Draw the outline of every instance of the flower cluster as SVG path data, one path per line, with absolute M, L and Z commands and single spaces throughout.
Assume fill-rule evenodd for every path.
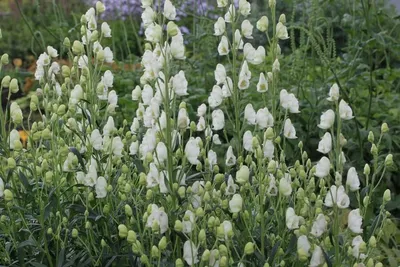
M 342 125 L 353 118 L 352 108 L 341 98 L 339 85 L 332 85 L 326 102 L 332 107 L 322 113 L 318 126 L 322 130 L 318 150 L 322 155 L 318 162 L 312 163 L 295 129 L 296 115 L 302 111 L 294 91 L 282 88 L 280 83 L 282 56 L 279 43 L 289 38 L 284 13 L 276 20 L 276 1 L 269 0 L 270 15 L 261 17 L 254 27 L 250 21 L 252 4 L 246 0 L 239 0 L 237 4 L 224 0 L 216 1 L 222 15 L 214 22 L 214 34 L 219 43 L 215 50 L 221 58 L 214 71 L 215 82 L 206 101 L 191 111 L 185 100 L 191 92 L 190 74 L 181 63 L 187 56 L 182 33 L 176 22 L 178 11 L 170 0 L 157 5 L 151 0 L 141 0 L 146 47 L 141 62 L 143 69 L 139 84 L 133 88 L 131 98 L 138 106 L 131 121 L 115 122 L 113 116 L 119 109 L 117 92 L 113 90 L 114 77 L 110 70 L 103 71 L 113 59 L 111 48 L 102 46 L 103 38 L 113 38 L 107 22 L 99 22 L 107 7 L 99 1 L 81 17 L 81 38 L 72 42 L 66 37 L 64 44 L 71 58 L 72 66 L 61 66 L 54 60 L 59 54 L 51 46 L 40 56 L 35 76 L 41 87 L 31 101 L 29 110 L 41 112 L 42 119 L 32 124 L 27 148 L 23 147 L 15 130 L 4 138 L 6 151 L 0 180 L 1 216 L 0 227 L 9 245 L 5 258 L 8 263 L 23 246 L 15 241 L 19 232 L 28 233 L 26 239 L 33 243 L 40 238 L 45 245 L 27 253 L 52 265 L 54 256 L 60 265 L 66 258 L 72 265 L 105 265 L 113 262 L 117 265 L 236 266 L 282 266 L 296 264 L 315 266 L 333 265 L 382 266 L 381 259 L 374 253 L 390 214 L 385 211 L 385 205 L 390 199 L 390 191 L 385 191 L 377 219 L 372 227 L 366 218 L 369 205 L 386 170 L 394 162 L 390 154 L 382 162 L 379 147 L 382 136 L 388 132 L 388 126 L 383 123 L 378 143 L 371 132 L 369 139 L 374 160 L 372 166 L 366 164 L 362 172 L 346 162 L 345 147 L 347 142 Z M 9 117 L 1 115 L 2 120 L 18 125 L 23 121 L 23 114 L 17 103 L 12 103 Z M 265 46 L 254 47 L 252 43 L 254 30 L 266 35 L 268 42 Z M 286 155 L 296 144 L 300 157 L 293 161 Z M 259 95 L 259 101 L 250 102 L 246 96 L 251 91 Z M 22 209 L 31 215 L 21 216 Z

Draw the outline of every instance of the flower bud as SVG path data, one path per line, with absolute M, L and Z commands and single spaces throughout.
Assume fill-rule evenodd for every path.
M 390 189 L 386 189 L 384 193 L 383 198 L 384 202 L 386 202 L 386 203 L 390 201 L 391 201 L 391 193 Z
M 160 251 L 164 251 L 166 249 L 167 245 L 167 239 L 164 235 L 159 242 L 158 245 L 158 247 Z
M 3 191 L 5 201 L 6 201 L 8 202 L 13 200 L 13 194 L 9 189 L 5 189 L 4 192 Z
M 374 267 L 374 262 L 372 258 L 370 258 L 367 263 L 366 267 Z M 358 264 L 357 267 L 359 266 Z
M 99 14 L 103 13 L 106 9 L 104 5 L 101 1 L 97 1 L 95 6 L 96 8 L 97 13 Z
M 140 262 L 146 266 L 150 265 L 149 264 L 149 260 L 147 255 L 146 254 L 142 254 L 140 258 Z
M 227 267 L 228 265 L 228 261 L 226 256 L 222 256 L 220 259 L 219 264 L 220 267 Z
M 178 34 L 179 30 L 178 26 L 172 21 L 169 21 L 167 25 L 167 34 L 172 37 L 176 36 Z
M 378 149 L 376 145 L 374 144 L 372 144 L 371 151 L 370 151 L 373 156 L 377 156 L 378 152 Z
M 7 75 L 7 76 L 4 77 L 1 82 L 1 86 L 7 88 L 9 87 L 11 79 L 11 77 Z
M 73 238 L 77 238 L 78 236 L 78 231 L 75 227 L 72 231 L 71 235 Z
M 119 237 L 124 238 L 126 238 L 128 234 L 128 230 L 126 226 L 124 224 L 120 224 L 118 227 L 119 235 Z
M 203 253 L 201 259 L 203 262 L 208 262 L 210 257 L 210 253 L 211 254 L 209 250 L 207 248 Z
M 16 162 L 14 158 L 8 158 L 7 161 L 7 167 L 10 169 L 14 169 L 16 166 Z
M 198 235 L 198 238 L 199 242 L 204 242 L 206 239 L 206 233 L 204 229 L 201 229 Z
M 2 55 L 0 60 L 1 64 L 6 65 L 9 63 L 9 58 L 8 53 L 7 55 L 6 53 Z
M 388 154 L 385 159 L 385 165 L 386 167 L 390 167 L 393 166 L 393 156 L 392 154 Z
M 275 8 L 276 4 L 276 0 L 269 0 L 269 6 L 271 9 Z
M 279 18 L 279 22 L 281 22 L 283 24 L 287 23 L 286 22 L 286 18 L 285 14 L 281 14 Z
M 379 262 L 375 264 L 375 267 L 383 267 L 383 264 L 380 262 Z
M 248 242 L 245 246 L 244 252 L 246 255 L 250 255 L 254 253 L 254 244 L 252 242 Z
M 381 127 L 381 133 L 383 134 L 388 132 L 389 131 L 389 127 L 388 127 L 387 123 L 383 123 Z
M 182 260 L 181 259 L 177 259 L 175 262 L 175 267 L 184 267 L 184 264 Z
M 270 173 L 275 173 L 276 169 L 276 162 L 273 160 L 271 160 L 268 164 L 267 171 Z
M 369 196 L 365 196 L 363 200 L 363 204 L 365 208 L 366 207 L 369 205 L 370 201 L 370 197 Z
M 13 93 L 17 93 L 19 90 L 18 82 L 17 79 L 13 78 L 10 83 L 9 90 Z
M 83 54 L 85 52 L 83 44 L 80 41 L 76 40 L 75 40 L 72 47 L 72 50 L 74 54 L 79 55 Z
M 181 221 L 180 220 L 176 220 L 174 226 L 175 231 L 180 232 L 182 232 L 183 228 L 183 225 Z
M 256 26 L 258 30 L 262 32 L 266 32 L 268 30 L 268 26 L 269 24 L 268 17 L 266 16 L 264 16 L 260 18 L 257 22 Z

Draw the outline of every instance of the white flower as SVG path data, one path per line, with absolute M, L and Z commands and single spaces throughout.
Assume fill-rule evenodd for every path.
M 224 18 L 227 23 L 231 23 L 235 20 L 236 14 L 236 10 L 234 5 L 232 4 L 231 4 L 228 9 L 227 13 L 225 14 Z
M 290 94 L 284 89 L 282 89 L 280 93 L 280 102 L 282 106 L 285 110 L 289 110 L 292 113 L 299 113 L 299 103 L 297 99 L 294 94 L 290 93 Z
M 299 227 L 299 225 L 300 217 L 296 215 L 294 210 L 292 207 L 288 207 L 286 211 L 286 225 L 289 230 L 298 229 Z
M 252 141 L 253 137 L 252 132 L 248 130 L 248 131 L 245 132 L 243 136 L 243 146 L 246 151 L 251 152 L 253 151 L 252 145 Z
M 352 247 L 353 245 L 352 252 L 354 257 L 358 259 L 365 259 L 366 257 L 367 256 L 363 253 L 360 253 L 360 248 L 361 244 L 365 244 L 365 243 L 360 235 L 357 235 L 352 241 Z
M 13 123 L 17 124 L 21 124 L 22 122 L 23 116 L 22 111 L 20 107 L 17 102 L 12 102 L 10 108 L 10 115 Z M 3 126 L 4 128 L 4 125 Z
M 115 108 L 119 106 L 117 105 L 118 101 L 118 95 L 117 95 L 115 90 L 113 90 L 109 92 L 108 97 L 108 105 L 107 111 L 111 113 L 115 112 Z
M 225 194 L 226 195 L 233 195 L 235 194 L 237 189 L 239 189 L 239 186 L 236 184 L 235 184 L 233 179 L 231 175 L 230 174 L 226 183 Z
M 58 56 L 58 53 L 56 49 L 51 46 L 47 46 L 47 52 L 49 55 L 49 56 L 54 58 Z
M 186 144 L 185 149 L 185 155 L 189 162 L 193 165 L 195 165 L 199 163 L 198 157 L 200 154 L 200 148 L 198 142 L 199 141 L 192 137 L 191 137 Z
M 158 206 L 154 204 L 152 204 L 151 211 L 151 213 L 147 219 L 146 227 L 152 228 L 153 224 L 156 223 L 159 225 L 160 229 L 160 234 L 164 234 L 168 229 L 168 216 L 162 208 L 158 208 Z
M 254 27 L 250 22 L 249 20 L 244 20 L 241 25 L 241 29 L 242 35 L 249 39 L 253 39 L 252 34 L 253 29 Z
M 284 126 L 284 136 L 289 139 L 295 139 L 297 138 L 296 133 L 295 127 L 293 125 L 290 119 L 286 119 Z
M 359 188 L 360 190 L 360 182 L 356 169 L 353 167 L 352 167 L 348 170 L 346 184 L 349 187 L 350 191 L 357 191 Z
M 200 117 L 198 122 L 196 126 L 197 131 L 204 131 L 206 128 L 206 123 L 204 117 Z
M 104 48 L 104 52 L 105 60 L 106 63 L 112 63 L 113 61 L 113 53 L 109 47 L 105 47 L 107 48 Z
M 153 89 L 150 85 L 146 84 L 143 89 L 142 93 L 141 94 L 142 100 L 144 105 L 149 105 L 153 96 Z
M 107 182 L 105 178 L 101 176 L 97 179 L 95 187 L 96 194 L 96 198 L 105 198 L 107 194 Z
M 218 228 L 217 232 L 221 231 L 218 229 L 221 229 L 224 235 L 224 239 L 227 240 L 228 240 L 229 236 L 228 237 L 229 233 L 233 233 L 233 227 L 231 222 L 226 220 L 222 222 Z
M 335 82 L 330 89 L 329 94 L 329 98 L 326 99 L 329 101 L 338 101 L 340 95 L 339 94 L 339 88 L 337 84 Z
M 147 188 L 151 188 L 156 186 L 160 184 L 160 173 L 155 164 L 155 163 L 151 162 L 149 166 L 149 171 L 146 177 L 147 187 Z
M 1 177 L 0 179 L 0 197 L 3 197 L 4 195 L 4 188 L 5 188 L 3 179 Z
M 221 17 L 219 17 L 217 21 L 214 25 L 214 35 L 216 36 L 220 36 L 224 33 L 226 29 L 225 20 Z
M 348 228 L 354 233 L 358 233 L 358 234 L 363 232 L 363 229 L 361 228 L 362 224 L 362 217 L 360 214 L 360 210 L 358 209 L 357 209 L 350 211 L 350 213 L 348 215 Z
M 15 129 L 14 129 L 10 132 L 9 139 L 9 147 L 10 149 L 14 149 L 15 147 L 15 142 L 20 142 L 20 136 L 19 132 Z
M 219 109 L 212 111 L 212 122 L 213 130 L 217 130 L 215 131 L 221 130 L 224 128 L 225 124 L 225 120 L 223 111 Z
M 128 154 L 132 155 L 136 155 L 138 153 L 139 147 L 139 142 L 137 141 L 133 142 L 132 142 L 129 149 L 130 151 L 130 153 Z
M 41 54 L 40 55 L 36 63 L 39 66 L 45 66 L 49 65 L 51 61 L 49 55 L 45 52 Z
M 232 166 L 236 164 L 236 156 L 234 155 L 232 146 L 229 146 L 229 147 L 226 154 L 226 159 L 225 163 L 227 167 Z
M 264 143 L 263 147 L 263 151 L 264 157 L 265 157 L 271 160 L 272 159 L 274 158 L 274 143 L 270 140 L 266 140 Z
M 330 133 L 328 132 L 326 132 L 320 141 L 318 145 L 318 147 L 317 151 L 321 152 L 319 153 L 327 154 L 331 151 L 332 147 L 332 138 Z
M 228 3 L 228 0 L 217 0 L 217 5 L 219 8 L 224 7 L 226 7 Z
M 289 38 L 286 26 L 285 26 L 280 22 L 278 22 L 276 26 L 276 37 L 282 40 L 288 39 Z
M 140 7 L 145 8 L 149 7 L 153 4 L 153 0 L 141 0 L 141 2 L 142 6 Z
M 297 250 L 300 255 L 303 255 L 308 257 L 311 246 L 308 240 L 307 236 L 303 235 L 299 237 L 297 241 Z
M 114 137 L 112 141 L 112 144 L 111 148 L 112 152 L 114 155 L 119 157 L 122 156 L 123 146 L 124 148 L 124 146 L 120 137 L 118 136 L 119 137 Z
M 234 41 L 233 45 L 234 49 L 243 49 L 244 43 L 240 32 L 239 29 L 236 29 L 234 37 Z
M 182 70 L 172 78 L 172 88 L 177 96 L 184 96 L 188 94 L 187 92 L 188 84 L 187 80 L 186 80 L 184 72 Z
M 291 181 L 290 175 L 286 173 L 285 176 L 280 179 L 279 184 L 279 190 L 280 194 L 284 195 L 285 196 L 290 196 L 292 192 Z
M 212 140 L 215 145 L 219 145 L 223 143 L 221 141 L 218 134 L 214 134 L 212 137 Z
M 241 70 L 239 74 L 239 80 L 238 85 L 239 89 L 243 90 L 248 88 L 250 84 L 249 81 L 251 78 L 251 73 L 248 67 L 247 61 L 245 59 L 242 65 Z
M 268 30 L 269 20 L 268 22 L 268 17 L 266 16 L 262 16 L 257 22 L 256 26 L 258 30 L 262 32 L 266 32 Z
M 272 71 L 273 73 L 281 71 L 280 70 L 280 64 L 278 59 L 275 59 L 274 63 L 273 61 Z
M 78 67 L 82 69 L 83 68 L 87 67 L 88 65 L 88 57 L 85 55 L 81 56 L 80 56 L 78 60 Z
M 109 136 L 116 130 L 113 117 L 111 116 L 109 116 L 107 122 L 103 128 L 103 135 L 105 136 Z
M 153 23 L 148 26 L 145 31 L 146 40 L 153 43 L 158 43 L 161 41 L 162 31 L 162 27 L 159 25 L 155 23 Z
M 214 76 L 217 84 L 223 84 L 225 81 L 227 77 L 226 72 L 224 65 L 220 64 L 217 64 L 216 69 L 214 72 Z
M 114 79 L 112 72 L 110 70 L 106 70 L 104 74 L 101 80 L 102 80 L 103 84 L 108 88 L 113 87 L 113 77 Z
M 323 253 L 323 252 L 320 246 L 315 246 L 315 247 L 313 251 L 312 256 L 311 258 L 309 267 L 317 267 L 321 266 L 325 263 L 325 259 Z
M 330 169 L 330 162 L 329 158 L 328 158 L 324 156 L 320 160 L 317 164 L 316 167 L 315 176 L 320 177 L 318 178 L 323 178 L 329 175 Z
M 141 16 L 143 23 L 144 27 L 146 28 L 153 23 L 155 18 L 156 18 L 156 14 L 153 9 L 149 6 L 145 8 Z
M 258 81 L 257 88 L 257 92 L 263 93 L 268 91 L 268 82 L 264 74 L 265 73 L 260 72 L 259 83 Z
M 175 59 L 179 59 L 182 60 L 186 58 L 185 55 L 185 49 L 183 37 L 181 33 L 179 31 L 179 33 L 171 38 L 172 40 L 171 39 L 170 51 L 172 55 Z
M 167 19 L 171 20 L 175 20 L 176 16 L 176 9 L 170 0 L 165 0 L 164 5 L 164 9 L 163 14 Z
M 204 117 L 207 111 L 207 107 L 204 103 L 202 104 L 199 106 L 198 105 L 197 112 L 197 116 L 200 117 Z
M 182 232 L 188 234 L 186 233 L 191 233 L 195 224 L 195 215 L 192 211 L 188 210 L 185 213 L 183 223 L 182 221 L 183 228 Z M 185 219 L 187 218 L 188 220 Z
M 259 128 L 264 129 L 268 127 L 272 127 L 274 124 L 273 118 L 271 113 L 269 112 L 268 108 L 262 108 L 257 111 L 256 118 L 256 122 Z
M 107 22 L 103 22 L 101 25 L 101 31 L 103 36 L 106 37 L 111 37 L 111 29 Z
M 138 118 L 135 117 L 132 122 L 132 124 L 130 128 L 130 131 L 134 134 L 135 134 L 139 131 L 140 125 Z
M 99 130 L 97 129 L 96 129 L 92 131 L 90 138 L 90 143 L 95 150 L 101 150 L 103 148 L 102 143 L 103 143 L 103 139 L 101 135 Z
M 330 109 L 324 112 L 323 112 L 320 118 L 320 124 L 318 124 L 318 127 L 322 129 L 328 129 L 332 127 L 334 123 L 335 119 L 335 114 L 333 110 Z
M 198 252 L 198 249 L 192 241 L 187 240 L 184 244 L 183 251 L 183 257 L 186 262 L 189 266 L 192 266 L 199 262 L 199 260 L 197 256 Z
M 86 186 L 92 187 L 93 186 L 96 184 L 98 176 L 97 175 L 96 165 L 95 164 L 91 164 L 88 169 L 88 171 L 86 175 L 85 176 L 83 183 Z
M 348 196 L 345 192 L 345 188 L 341 185 L 338 189 L 336 185 L 331 185 L 330 190 L 327 194 L 325 198 L 324 204 L 328 207 L 332 207 L 336 203 L 338 207 L 343 209 L 348 207 L 350 203 L 350 200 Z
M 209 105 L 211 108 L 215 108 L 222 104 L 223 100 L 223 92 L 220 86 L 216 85 L 214 85 L 209 97 L 208 96 L 208 101 Z
M 222 36 L 221 40 L 218 46 L 218 52 L 220 56 L 227 55 L 228 55 L 229 51 L 229 45 L 228 40 L 226 36 Z
M 229 77 L 227 77 L 225 82 L 224 83 L 222 87 L 223 97 L 226 98 L 231 96 L 233 89 L 233 82 L 231 78 Z
M 342 99 L 339 104 L 339 111 L 340 117 L 344 120 L 349 120 L 353 118 L 354 118 L 352 110 L 350 106 Z
M 184 129 L 188 128 L 190 121 L 188 114 L 185 108 L 180 108 L 182 109 L 179 109 L 177 121 L 177 125 L 180 129 Z
M 246 0 L 239 0 L 239 11 L 242 15 L 246 17 L 247 16 L 250 14 L 251 8 L 251 4 Z
M 209 150 L 207 154 L 207 158 L 210 165 L 210 170 L 212 170 L 212 166 L 217 164 L 217 156 L 216 152 L 212 151 L 214 150 Z
M 256 123 L 256 113 L 252 105 L 253 104 L 247 104 L 245 108 L 244 115 L 244 117 L 246 121 L 249 125 L 255 125 Z
M 311 233 L 313 235 L 316 237 L 320 237 L 326 230 L 327 226 L 327 222 L 324 215 L 323 214 L 319 214 L 314 222 L 312 226 Z
M 229 209 L 231 213 L 237 213 L 241 211 L 242 210 L 243 200 L 240 194 L 234 194 L 232 198 L 229 202 Z
M 159 163 L 161 164 L 167 161 L 168 156 L 167 152 L 167 148 L 165 144 L 163 142 L 159 142 L 156 147 L 156 157 Z

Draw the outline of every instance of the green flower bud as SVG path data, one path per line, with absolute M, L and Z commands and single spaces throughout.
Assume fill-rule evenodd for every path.
M 208 262 L 210 257 L 210 253 L 211 254 L 209 250 L 207 248 L 203 253 L 201 259 L 201 261 L 206 262 Z
M 367 164 L 365 164 L 364 169 L 364 175 L 367 175 L 367 177 L 370 173 L 370 166 Z
M 124 224 L 120 224 L 118 227 L 118 229 L 119 233 L 118 233 L 120 238 L 126 238 L 128 234 L 128 230 L 126 226 Z
M 384 202 L 386 202 L 386 203 L 390 201 L 391 201 L 391 193 L 390 189 L 386 189 L 384 193 L 383 198 Z
M 276 162 L 273 160 L 271 160 L 268 164 L 267 171 L 270 173 L 275 173 L 276 169 Z
M 75 227 L 72 231 L 71 235 L 73 238 L 77 238 L 78 236 L 78 231 Z
M 9 63 L 9 58 L 8 53 L 7 55 L 6 53 L 2 55 L 0 60 L 1 64 L 6 65 Z
M 375 248 L 377 244 L 377 240 L 376 240 L 375 236 L 371 236 L 369 240 L 369 246 L 372 246 L 370 247 Z
M 172 37 L 177 35 L 179 30 L 177 25 L 172 21 L 169 21 L 167 25 L 167 34 Z
M 9 87 L 11 79 L 11 77 L 7 75 L 8 76 L 6 76 L 2 79 L 1 86 L 7 88 Z
M 385 165 L 386 167 L 390 167 L 393 166 L 393 156 L 392 154 L 388 154 L 385 159 Z
M 176 220 L 174 226 L 175 231 L 180 232 L 182 232 L 183 228 L 183 225 L 181 221 L 180 220 Z
M 85 224 L 85 229 L 89 230 L 90 228 L 91 230 L 91 222 L 87 221 Z
M 105 11 L 105 7 L 103 3 L 101 1 L 97 1 L 95 6 L 96 8 L 97 14 L 100 14 L 104 12 Z
M 220 259 L 219 264 L 220 267 L 224 267 L 228 266 L 228 261 L 226 256 L 222 256 Z
M 201 229 L 198 235 L 198 238 L 199 242 L 204 242 L 206 239 L 206 234 L 204 229 Z
M 213 216 L 209 217 L 207 224 L 208 228 L 213 228 L 215 223 L 215 218 L 216 217 Z
M 158 247 L 160 251 L 164 251 L 166 249 L 167 245 L 167 239 L 164 235 L 159 242 L 158 245 Z
M 221 256 L 228 256 L 228 250 L 226 246 L 222 244 L 220 244 L 218 249 Z
M 151 251 L 151 257 L 154 258 L 158 258 L 160 253 L 160 252 L 157 246 L 153 245 Z
M 140 262 L 145 265 L 147 265 L 145 266 L 149 265 L 149 260 L 147 255 L 143 254 L 142 254 L 140 258 Z
M 107 246 L 107 244 L 105 240 L 103 239 L 101 239 L 101 247 L 103 248 Z
M 98 38 L 99 34 L 97 30 L 94 30 L 91 35 L 90 37 L 90 41 L 94 43 L 95 42 L 99 39 Z
M 251 242 L 249 242 L 245 245 L 244 252 L 246 255 L 250 255 L 254 253 L 254 244 Z
M 4 192 L 3 191 L 5 201 L 6 201 L 8 202 L 13 200 L 13 194 L 9 189 L 5 189 Z
M 374 144 L 373 143 L 370 151 L 373 156 L 377 156 L 378 153 L 378 149 L 376 145 Z
M 184 264 L 182 260 L 181 259 L 177 259 L 175 262 L 175 267 L 184 267 Z
M 67 37 L 65 37 L 63 43 L 64 46 L 68 48 L 70 48 L 71 44 L 69 38 Z
M 52 137 L 52 135 L 49 129 L 47 128 L 43 130 L 41 134 L 43 139 L 46 140 L 50 140 Z
M 366 266 L 369 267 L 374 267 L 374 262 L 372 258 L 371 257 L 368 261 Z
M 127 204 L 126 204 L 124 208 L 125 208 L 125 212 L 126 216 L 132 216 L 133 214 L 132 208 Z
M 388 132 L 389 131 L 389 127 L 388 127 L 387 123 L 383 123 L 381 126 L 381 133 L 383 134 Z
M 10 83 L 10 87 L 9 88 L 12 93 L 17 93 L 19 90 L 18 80 L 14 78 L 13 78 Z
M 375 264 L 375 267 L 383 267 L 383 264 L 380 262 L 379 262 Z
M 370 131 L 368 135 L 368 140 L 370 143 L 374 143 L 374 139 L 375 139 L 374 135 L 372 131 Z
M 275 136 L 273 128 L 269 127 L 268 127 L 264 134 L 264 138 L 270 140 L 272 140 Z
M 8 158 L 7 161 L 7 167 L 10 169 L 14 169 L 16 166 L 16 162 L 14 158 Z
M 53 233 L 53 231 L 51 227 L 47 229 L 47 233 L 48 235 L 52 235 Z
M 370 200 L 369 196 L 365 196 L 363 200 L 363 204 L 365 208 L 366 207 L 369 205 L 370 201 Z
M 80 41 L 76 40 L 75 40 L 72 47 L 72 50 L 75 55 L 80 55 L 84 53 L 85 52 L 83 44 Z
M 127 236 L 127 241 L 132 244 L 136 242 L 137 238 L 136 234 L 133 230 L 129 230 Z

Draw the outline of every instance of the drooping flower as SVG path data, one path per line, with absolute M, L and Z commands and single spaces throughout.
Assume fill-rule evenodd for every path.
M 292 192 L 291 181 L 290 175 L 286 173 L 284 177 L 282 177 L 279 181 L 279 190 L 280 194 L 284 195 L 285 196 L 290 196 Z
M 226 69 L 225 69 L 224 65 L 220 64 L 217 64 L 216 69 L 214 72 L 214 76 L 217 84 L 223 84 L 225 81 L 227 77 L 226 73 Z
M 316 167 L 315 176 L 320 177 L 318 178 L 323 178 L 329 175 L 330 169 L 330 162 L 329 158 L 328 158 L 324 156 L 320 160 L 317 164 Z
M 95 150 L 102 150 L 103 146 L 103 139 L 101 135 L 99 130 L 98 129 L 94 129 L 91 134 L 90 137 L 90 143 Z
M 346 184 L 352 192 L 353 191 L 357 191 L 359 188 L 360 190 L 360 182 L 356 169 L 353 167 L 352 167 L 348 170 Z
M 220 16 L 217 20 L 217 21 L 214 25 L 214 35 L 216 36 L 220 36 L 224 34 L 226 29 L 225 20 L 221 17 Z
M 105 198 L 107 194 L 107 182 L 105 178 L 101 176 L 97 179 L 95 187 L 96 194 L 96 198 Z
M 333 110 L 330 109 L 325 112 L 323 112 L 320 118 L 320 123 L 318 126 L 319 128 L 324 129 L 328 129 L 332 127 L 334 123 L 335 119 L 335 114 Z
M 20 142 L 20 136 L 19 132 L 15 129 L 14 129 L 10 132 L 9 139 L 9 147 L 10 149 L 14 149 L 15 147 L 15 142 Z
M 225 124 L 225 120 L 223 111 L 219 109 L 212 111 L 212 120 L 213 130 L 217 130 L 215 131 L 221 130 L 224 128 Z
M 231 213 L 237 213 L 241 211 L 242 209 L 243 204 L 243 200 L 240 194 L 234 194 L 232 198 L 229 202 L 229 209 Z
M 227 55 L 228 55 L 229 51 L 229 45 L 228 40 L 226 36 L 222 36 L 221 39 L 221 40 L 218 46 L 218 52 L 220 56 Z
M 280 40 L 285 40 L 289 38 L 286 26 L 285 26 L 280 22 L 278 22 L 276 26 L 276 34 L 277 38 L 282 39 Z
M 349 197 L 346 193 L 344 188 L 341 184 L 338 188 L 336 185 L 331 185 L 330 189 L 325 198 L 324 204 L 328 207 L 332 207 L 335 203 L 338 207 L 343 209 L 346 208 L 350 205 L 350 201 Z
M 274 124 L 273 118 L 271 113 L 269 111 L 267 107 L 260 109 L 257 111 L 256 118 L 256 122 L 259 128 L 264 129 L 268 127 L 272 127 Z
M 300 259 L 303 259 L 308 257 L 309 255 L 309 251 L 311 248 L 311 246 L 308 240 L 307 236 L 303 235 L 302 235 L 298 238 L 297 243 L 297 252 L 299 256 Z
M 361 228 L 362 224 L 362 217 L 360 214 L 360 210 L 358 209 L 357 209 L 350 211 L 350 213 L 348 215 L 348 228 L 354 233 L 355 233 L 359 234 L 363 232 L 363 229 Z
M 10 115 L 13 123 L 16 124 L 21 124 L 23 119 L 23 116 L 22 111 L 20 107 L 17 102 L 12 102 L 10 108 Z
M 179 73 L 172 78 L 172 87 L 176 95 L 180 96 L 184 96 L 188 94 L 187 92 L 188 84 L 184 72 L 181 70 Z
M 322 266 L 325 262 L 325 258 L 323 254 L 323 252 L 320 246 L 315 246 L 314 250 L 313 251 L 312 256 L 311 258 L 309 267 L 317 267 Z
M 231 4 L 228 9 L 227 13 L 225 14 L 224 18 L 227 23 L 231 23 L 235 20 L 236 16 L 236 10 L 234 5 L 232 4 Z
M 113 154 L 118 157 L 120 157 L 122 156 L 122 152 L 124 147 L 124 145 L 120 137 L 118 136 L 113 138 L 112 143 L 111 149 Z
M 232 146 L 229 146 L 226 154 L 226 160 L 225 162 L 226 166 L 234 166 L 236 163 L 236 156 L 234 155 Z
M 236 179 L 237 183 L 242 184 L 242 185 L 248 182 L 249 180 L 250 172 L 249 168 L 245 165 L 242 165 L 240 169 L 236 172 Z
M 339 104 L 339 111 L 340 117 L 344 120 L 349 120 L 353 118 L 354 118 L 352 110 L 350 106 L 342 99 Z
M 186 144 L 185 149 L 185 153 L 186 157 L 191 164 L 195 165 L 199 163 L 198 157 L 200 154 L 200 148 L 198 144 L 198 140 L 194 139 L 196 138 L 191 137 Z
M 328 132 L 326 132 L 323 137 L 320 141 L 318 145 L 318 147 L 317 151 L 318 151 L 324 154 L 328 154 L 331 151 L 332 147 L 332 138 L 330 133 Z
M 207 107 L 204 103 L 199 106 L 198 107 L 197 112 L 197 116 L 200 117 L 204 117 L 207 111 Z
M 263 145 L 263 151 L 264 157 L 265 157 L 271 160 L 272 159 L 274 158 L 274 149 L 275 151 L 274 143 L 270 140 L 266 140 Z
M 237 192 L 236 191 L 239 187 L 239 185 L 235 184 L 235 183 L 231 175 L 230 174 L 226 183 L 225 194 L 226 195 L 233 195 Z
M 186 262 L 189 266 L 192 266 L 199 262 L 199 260 L 197 256 L 198 252 L 198 249 L 192 241 L 188 240 L 184 243 L 183 250 L 183 257 Z
M 162 29 L 161 26 L 155 23 L 151 23 L 146 29 L 145 32 L 146 40 L 153 43 L 159 43 L 161 40 L 162 33 Z
M 254 28 L 252 24 L 251 24 L 249 20 L 244 20 L 241 25 L 241 29 L 242 35 L 249 39 L 253 39 L 252 34 L 253 28 Z
M 164 234 L 168 229 L 168 216 L 163 209 L 164 208 L 159 208 L 156 204 L 152 204 L 151 207 L 151 212 L 147 219 L 146 226 L 147 227 L 152 228 L 154 223 L 157 223 L 159 227 L 160 231 L 160 234 Z
M 316 237 L 320 237 L 326 230 L 327 226 L 327 222 L 324 215 L 322 213 L 318 215 L 312 226 L 311 233 L 313 235 Z
M 208 102 L 211 108 L 215 108 L 222 104 L 223 100 L 223 92 L 220 86 L 216 85 L 214 85 L 209 97 L 208 98 Z
M 253 136 L 251 131 L 249 130 L 245 132 L 243 136 L 243 146 L 246 151 L 251 152 L 253 151 L 252 142 Z
M 268 82 L 266 78 L 265 77 L 264 73 L 261 72 L 260 74 L 259 81 L 257 85 L 257 92 L 263 93 L 268 91 Z
M 190 123 L 189 115 L 188 114 L 186 108 L 180 108 L 178 114 L 177 121 L 177 125 L 179 129 L 184 129 L 188 128 L 188 127 Z
M 300 217 L 296 215 L 294 210 L 292 207 L 288 207 L 286 211 L 286 225 L 289 230 L 298 229 L 299 227 L 299 225 Z
M 329 98 L 328 96 L 327 100 L 332 102 L 337 101 L 338 101 L 339 97 L 340 97 L 339 92 L 339 88 L 337 84 L 335 82 L 331 87 L 329 93 Z
M 166 0 L 164 3 L 164 9 L 163 14 L 167 19 L 171 20 L 175 20 L 176 16 L 176 9 L 175 7 L 170 0 Z
M 256 26 L 258 30 L 262 32 L 266 32 L 268 30 L 269 20 L 268 22 L 268 17 L 266 16 L 262 16 L 257 22 Z
M 286 119 L 284 126 L 284 136 L 289 139 L 295 139 L 297 138 L 296 133 L 295 127 L 293 125 L 290 119 Z
M 256 123 L 256 113 L 252 105 L 250 103 L 246 105 L 244 113 L 244 117 L 246 121 L 249 125 L 255 125 Z
M 282 106 L 285 110 L 289 110 L 290 113 L 299 113 L 299 103 L 297 99 L 293 93 L 290 93 L 290 94 L 284 89 L 282 89 L 280 93 L 280 102 Z

